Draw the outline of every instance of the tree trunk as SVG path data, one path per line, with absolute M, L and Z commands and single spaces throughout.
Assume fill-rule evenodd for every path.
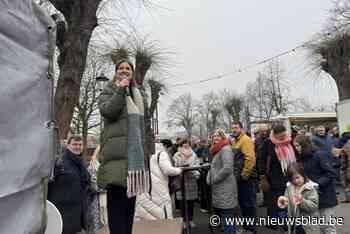
M 325 63 L 321 64 L 322 70 L 329 74 L 334 80 L 336 83 L 339 97 L 339 101 L 342 101 L 350 98 L 350 75 L 349 64 L 338 59 L 328 59 Z
M 336 82 L 339 96 L 339 101 L 350 99 L 350 72 L 348 71 L 349 72 L 345 72 L 336 76 L 332 76 L 335 81 Z
M 191 139 L 192 135 L 192 129 L 191 128 L 187 128 L 186 130 L 188 137 L 188 139 Z
M 65 17 L 68 27 L 68 31 L 60 31 L 57 35 L 58 40 L 57 45 L 59 46 L 60 54 L 58 61 L 60 69 L 60 74 L 54 100 L 55 110 L 55 118 L 58 122 L 59 134 L 59 139 L 65 139 L 70 129 L 70 125 L 73 115 L 75 105 L 79 102 L 79 98 L 81 81 L 86 63 L 88 45 L 93 31 L 97 24 L 96 12 L 100 0 L 70 1 L 72 2 L 53 0 L 49 0 Z
M 154 135 L 151 122 L 151 117 L 148 103 L 147 99 L 147 95 L 143 86 L 141 89 L 141 91 L 144 103 L 144 108 L 145 132 L 145 148 L 144 146 L 145 152 L 145 156 L 147 157 L 148 161 L 151 155 L 155 153 Z
M 85 159 L 85 160 L 89 160 L 88 156 L 89 156 L 91 155 L 87 155 L 88 149 L 88 125 L 85 123 L 83 123 L 82 130 L 83 146 L 83 155 Z

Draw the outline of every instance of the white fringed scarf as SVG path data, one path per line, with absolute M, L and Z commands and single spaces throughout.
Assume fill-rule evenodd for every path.
M 127 197 L 133 197 L 139 194 L 145 193 L 149 191 L 150 185 L 150 179 L 148 171 L 145 165 L 144 144 L 145 146 L 144 109 L 143 99 L 139 89 L 133 87 L 132 89 L 133 99 L 130 95 L 126 95 L 126 99 L 128 115 L 128 138 L 127 147 L 128 165 L 127 188 Z

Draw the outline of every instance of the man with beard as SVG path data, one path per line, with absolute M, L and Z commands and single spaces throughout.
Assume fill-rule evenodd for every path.
M 236 179 L 238 186 L 238 200 L 241 212 L 243 217 L 246 218 L 255 219 L 257 215 L 256 204 L 256 183 L 257 179 L 256 166 L 256 157 L 254 149 L 254 144 L 251 138 L 244 132 L 243 127 L 241 122 L 237 121 L 233 121 L 231 128 L 235 141 L 232 147 L 238 152 L 234 157 L 243 157 L 243 166 Z M 244 233 L 256 233 L 256 224 L 243 223 Z

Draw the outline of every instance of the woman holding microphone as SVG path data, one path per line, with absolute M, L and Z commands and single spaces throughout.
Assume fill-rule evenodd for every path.
M 106 85 L 99 98 L 99 107 L 104 123 L 104 127 L 101 138 L 101 165 L 98 172 L 98 183 L 100 187 L 107 190 L 107 206 L 110 234 L 131 234 L 132 230 L 135 208 L 135 199 L 136 195 L 149 191 L 149 173 L 145 163 L 144 146 L 144 112 L 143 99 L 134 79 L 134 68 L 131 62 L 127 60 L 121 60 L 116 65 L 114 78 Z

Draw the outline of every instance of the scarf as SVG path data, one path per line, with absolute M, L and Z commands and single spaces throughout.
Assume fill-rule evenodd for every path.
M 224 146 L 229 145 L 230 145 L 230 143 L 228 139 L 226 138 L 224 139 L 223 139 L 219 142 L 215 144 L 212 145 L 209 151 L 209 153 L 212 157 L 213 156 L 219 152 Z
M 149 174 L 145 164 L 144 146 L 145 142 L 144 121 L 144 107 L 143 100 L 142 96 L 140 92 L 137 88 L 132 87 L 133 98 L 129 95 L 125 95 L 128 115 L 128 138 L 127 145 L 128 165 L 127 188 L 127 197 L 133 197 L 139 194 L 145 193 L 149 191 L 150 185 Z
M 271 140 L 272 142 L 275 146 L 275 150 L 276 154 L 281 166 L 283 174 L 286 175 L 286 170 L 287 172 L 288 167 L 291 163 L 296 162 L 296 159 L 294 150 L 290 142 L 291 142 L 291 138 L 290 136 L 286 136 L 284 140 L 281 141 L 277 140 L 272 132 L 271 136 Z

